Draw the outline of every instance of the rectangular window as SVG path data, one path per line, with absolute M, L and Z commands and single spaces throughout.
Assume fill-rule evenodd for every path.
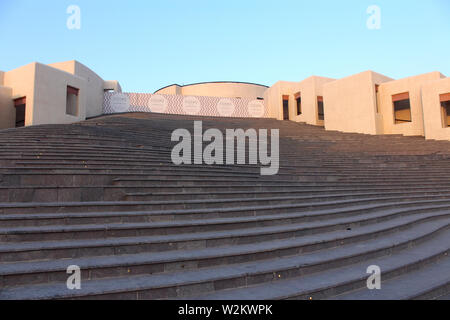
M 78 116 L 79 112 L 78 107 L 79 101 L 78 97 L 79 93 L 79 89 L 69 86 L 67 86 L 66 105 L 66 113 L 67 115 Z
M 324 107 L 323 98 L 322 96 L 318 96 L 317 98 L 318 108 L 318 120 L 324 120 Z
M 446 93 L 448 94 L 444 94 L 440 95 L 441 111 L 442 115 L 442 119 L 443 127 L 446 128 L 450 126 L 450 93 Z
M 26 97 L 21 97 L 23 98 L 16 99 L 15 98 L 14 103 L 16 114 L 15 127 L 24 127 L 25 125 L 26 105 Z
M 289 120 L 289 96 L 287 95 L 283 95 L 283 120 Z
M 376 109 L 376 113 L 379 113 L 378 98 L 379 88 L 379 84 L 375 84 L 375 97 Z
M 408 92 L 399 94 L 392 96 L 394 113 L 394 123 L 396 124 L 407 123 L 412 122 L 411 110 L 409 94 Z
M 296 105 L 297 109 L 297 115 L 301 115 L 302 114 L 301 101 L 301 93 L 296 93 L 298 94 L 295 94 Z

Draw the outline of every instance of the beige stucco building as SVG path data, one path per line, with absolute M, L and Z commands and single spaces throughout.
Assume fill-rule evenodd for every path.
M 433 72 L 416 76 L 395 80 L 380 74 L 371 71 L 367 71 L 362 73 L 354 75 L 328 83 L 324 87 L 325 121 L 325 129 L 368 134 L 400 134 L 408 136 L 424 136 L 429 139 L 435 139 L 443 134 L 434 134 L 439 128 L 442 133 L 442 118 L 439 114 L 441 110 L 439 94 L 434 97 L 430 90 L 440 83 L 440 92 L 450 92 L 450 87 L 447 82 L 437 81 L 446 77 L 439 72 Z M 430 119 L 425 125 L 425 118 L 432 118 L 435 122 L 440 124 L 438 128 Z
M 94 72 L 77 61 L 68 61 L 47 65 L 35 62 L 7 72 L 0 72 L 0 128 L 5 128 L 44 124 L 72 123 L 84 120 L 88 117 L 101 115 L 104 91 L 108 90 L 121 91 L 120 84 L 116 81 L 104 81 Z
M 312 76 L 300 82 L 293 82 L 279 81 L 267 90 L 264 96 L 270 113 L 272 117 L 281 120 L 290 120 L 315 125 L 324 125 L 323 110 L 323 90 L 324 84 L 335 80 L 333 79 L 315 76 Z
M 383 120 L 379 108 L 378 89 L 380 84 L 394 80 L 372 71 L 367 71 L 361 73 L 330 82 L 324 85 L 325 123 L 325 129 L 347 132 L 354 132 L 368 134 L 383 134 Z
M 450 78 L 446 78 L 427 82 L 427 83 L 422 86 L 422 95 L 423 117 L 424 117 L 423 122 L 426 139 L 446 140 L 450 140 Z
M 383 134 L 401 134 L 411 136 L 424 136 L 424 116 L 422 88 L 429 82 L 435 80 L 446 78 L 440 72 L 433 72 L 425 74 L 388 82 L 381 84 L 379 90 L 379 95 L 380 111 L 383 117 Z M 439 104 L 437 104 L 436 108 L 439 108 Z
M 423 136 L 428 139 L 439 139 L 450 140 L 450 80 L 437 71 L 397 80 L 372 71 L 367 71 L 339 79 L 312 76 L 299 82 L 289 81 L 279 81 L 270 87 L 253 83 L 237 82 L 210 82 L 185 85 L 171 85 L 158 90 L 153 94 L 154 98 L 146 96 L 146 103 L 161 103 L 160 110 L 165 110 L 169 95 L 183 100 L 181 105 L 189 109 L 201 108 L 200 100 L 209 104 L 204 108 L 217 115 L 211 110 L 219 107 L 234 114 L 258 114 L 273 118 L 306 123 L 312 125 L 324 126 L 328 130 L 368 134 L 398 134 Z M 76 61 L 47 64 L 33 63 L 11 71 L 4 72 L 0 71 L 0 128 L 57 123 L 72 123 L 103 114 L 107 91 L 109 101 L 124 103 L 130 98 L 121 96 L 121 87 L 117 81 L 106 81 L 84 65 Z M 231 108 L 245 108 L 248 104 L 249 111 L 233 113 Z M 140 102 L 139 94 L 132 94 L 135 101 Z M 117 99 L 112 99 L 117 92 Z M 262 105 L 265 110 L 259 110 Z M 201 99 L 194 97 L 206 97 Z

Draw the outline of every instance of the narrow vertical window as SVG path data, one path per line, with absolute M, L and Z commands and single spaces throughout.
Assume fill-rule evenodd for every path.
M 392 96 L 393 103 L 394 119 L 394 123 L 397 124 L 412 122 L 411 110 L 409 94 L 408 92 L 404 93 L 398 94 Z
M 379 85 L 377 84 L 375 84 L 375 97 L 376 109 L 376 113 L 379 113 L 378 99 Z
M 448 94 L 441 94 L 440 97 L 441 110 L 443 127 L 446 128 L 450 126 L 450 93 L 446 93 Z
M 283 95 L 283 120 L 289 120 L 289 96 L 287 95 Z
M 297 115 L 301 115 L 302 113 L 301 97 L 301 93 L 300 92 L 296 94 L 295 95 L 296 104 L 297 110 Z
M 324 107 L 323 98 L 322 96 L 318 96 L 317 98 L 318 108 L 318 120 L 324 120 Z
M 25 126 L 26 106 L 26 97 L 22 97 L 14 100 L 14 104 L 16 113 L 15 127 L 23 127 Z
M 66 113 L 67 115 L 78 116 L 79 114 L 79 101 L 78 97 L 79 93 L 79 89 L 69 86 L 67 86 L 66 105 Z

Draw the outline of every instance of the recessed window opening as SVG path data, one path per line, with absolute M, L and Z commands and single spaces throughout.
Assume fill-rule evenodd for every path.
M 376 113 L 379 113 L 378 99 L 379 85 L 380 84 L 375 84 L 375 97 L 376 109 Z
M 301 97 L 301 93 L 297 93 L 295 96 L 296 102 L 297 111 L 297 115 L 301 115 L 302 113 L 302 107 L 301 102 L 302 104 Z
M 26 106 L 26 97 L 22 97 L 14 100 L 14 103 L 16 114 L 15 126 L 16 128 L 25 126 Z
M 394 113 L 394 123 L 397 124 L 408 123 L 412 122 L 411 109 L 409 94 L 408 92 L 399 94 L 392 96 Z
M 324 120 L 324 107 L 323 98 L 322 96 L 318 96 L 317 98 L 318 110 L 318 120 Z
M 79 114 L 79 101 L 78 97 L 79 93 L 79 89 L 69 86 L 67 86 L 66 105 L 66 113 L 67 115 L 78 116 Z
M 283 120 L 289 120 L 289 96 L 287 95 L 283 95 Z
M 446 128 L 450 126 L 450 93 L 446 93 L 448 94 L 444 94 L 440 95 L 440 99 L 441 109 L 442 119 L 443 127 Z

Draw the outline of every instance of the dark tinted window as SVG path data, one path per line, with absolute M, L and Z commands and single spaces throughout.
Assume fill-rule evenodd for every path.
M 320 120 L 324 120 L 324 106 L 323 101 L 318 101 L 318 119 Z
M 15 126 L 18 127 L 24 127 L 25 125 L 25 113 L 26 105 L 24 104 L 22 105 L 18 105 L 14 108 L 16 108 L 16 122 Z
M 396 101 L 394 103 L 394 115 L 395 123 L 397 124 L 401 123 L 412 122 L 411 111 L 410 104 L 410 100 L 408 99 L 404 99 L 406 100 L 402 100 Z
M 289 101 L 287 100 L 283 100 L 283 119 L 285 120 L 289 120 Z
M 450 125 L 450 118 L 449 120 L 450 114 L 450 101 L 445 101 L 441 102 L 443 121 L 443 126 L 445 127 L 449 127 Z

